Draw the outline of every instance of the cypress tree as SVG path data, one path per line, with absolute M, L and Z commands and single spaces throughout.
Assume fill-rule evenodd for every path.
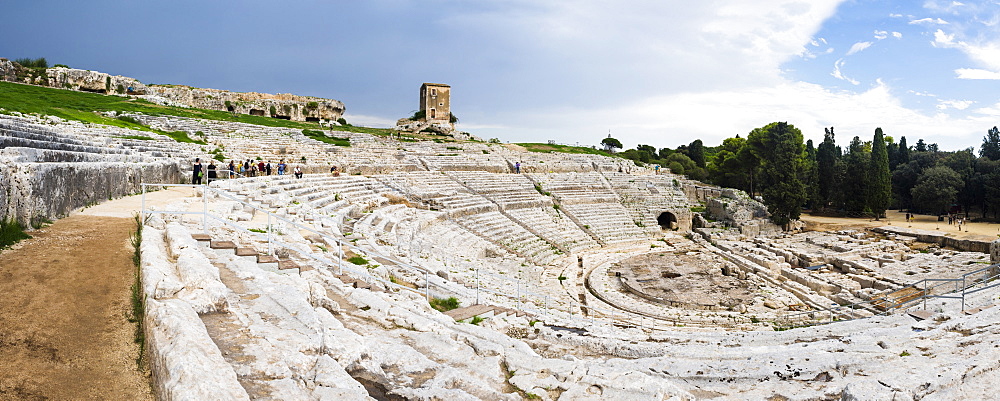
M 867 187 L 867 208 L 873 215 L 877 219 L 883 216 L 889 204 L 891 191 L 891 187 L 889 165 L 887 148 L 884 139 L 882 128 L 876 128 L 872 144 L 872 149 L 868 171 L 869 179 Z
M 817 152 L 818 187 L 820 203 L 818 207 L 825 207 L 833 200 L 836 189 L 837 162 L 841 155 L 835 143 L 835 139 L 833 127 L 825 128 L 824 140 L 819 144 Z
M 798 219 L 807 197 L 805 184 L 800 179 L 805 164 L 803 138 L 800 130 L 785 122 L 775 122 L 761 129 L 754 129 L 748 138 L 748 143 L 760 160 L 760 191 L 771 215 L 771 221 L 786 228 L 791 220 Z
M 910 158 L 910 149 L 907 144 L 905 136 L 900 138 L 898 153 L 898 165 L 902 165 L 908 163 Z

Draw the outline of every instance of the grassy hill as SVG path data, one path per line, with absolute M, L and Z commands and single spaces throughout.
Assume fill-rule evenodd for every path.
M 116 126 L 154 132 L 160 132 L 132 122 L 104 116 L 98 113 L 113 111 L 119 112 L 140 113 L 157 116 L 164 115 L 222 121 L 240 122 L 265 126 L 304 129 L 318 129 L 317 124 L 264 117 L 238 114 L 215 110 L 162 106 L 140 99 L 67 90 L 6 82 L 0 81 L 0 107 L 8 112 L 17 112 L 31 114 L 56 116 L 64 119 Z M 378 135 L 389 135 L 395 131 L 389 129 L 343 126 L 336 129 L 340 131 L 360 132 Z

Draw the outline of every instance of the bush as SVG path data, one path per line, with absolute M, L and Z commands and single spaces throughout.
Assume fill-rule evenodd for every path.
M 456 309 L 460 307 L 460 301 L 454 297 L 450 297 L 446 299 L 438 298 L 433 298 L 429 300 L 431 307 L 439 311 L 444 312 Z
M 369 263 L 369 261 L 363 257 L 361 256 L 356 256 L 358 255 L 348 258 L 347 261 L 349 262 L 356 265 L 365 265 Z
M 44 69 L 49 67 L 47 60 L 43 57 L 35 59 L 22 58 L 14 60 L 14 62 L 26 68 L 40 68 Z
M 347 126 L 349 125 L 345 118 L 341 117 L 336 120 L 339 124 L 343 126 Z

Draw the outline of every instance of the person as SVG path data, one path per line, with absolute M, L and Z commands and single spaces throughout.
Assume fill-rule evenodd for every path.
M 263 160 L 259 160 L 257 164 L 257 172 L 258 170 L 260 176 L 266 175 L 265 174 L 265 164 Z
M 202 181 L 203 172 L 202 165 L 200 162 L 200 158 L 196 158 L 193 167 L 193 172 L 192 185 L 201 185 Z
M 228 166 L 229 173 L 229 177 L 227 177 L 231 179 L 234 178 L 236 170 L 234 160 L 231 160 Z
M 658 164 L 654 166 L 655 174 L 658 175 L 660 170 L 660 166 Z
M 296 166 L 294 169 L 294 175 L 296 179 L 302 178 L 303 173 L 299 166 Z
M 214 160 L 210 160 L 210 164 L 207 167 L 208 172 L 207 179 L 207 183 L 210 184 L 213 180 L 217 179 L 217 167 L 214 163 Z
M 266 174 L 266 175 L 270 176 L 272 173 L 272 167 L 270 161 L 268 161 L 265 166 Z
M 285 164 L 283 159 L 281 159 L 278 164 L 277 167 L 278 174 L 279 176 L 284 175 L 286 167 L 286 164 Z
M 519 161 L 515 163 L 515 172 L 519 174 L 521 171 L 521 162 Z
M 330 170 L 331 174 L 335 177 L 339 177 L 340 173 L 338 170 L 337 166 L 333 165 Z

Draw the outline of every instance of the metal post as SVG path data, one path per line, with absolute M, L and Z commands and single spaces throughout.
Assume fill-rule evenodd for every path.
M 477 267 L 476 272 L 476 305 L 480 305 L 480 283 L 479 274 L 479 270 Z
M 343 245 L 338 241 L 337 240 L 338 252 L 338 275 L 342 275 L 343 259 Z
M 430 301 L 430 290 L 429 273 L 425 271 L 425 297 L 428 302 Z
M 144 223 L 145 221 L 145 213 L 146 209 L 145 202 L 146 184 L 140 184 L 141 186 L 141 218 Z
M 207 222 L 207 191 L 206 191 L 203 186 L 202 190 L 203 192 L 203 230 L 206 235 L 208 233 Z
M 267 230 L 268 255 L 269 254 L 273 256 L 274 254 L 272 239 L 272 226 L 271 213 L 268 213 Z

